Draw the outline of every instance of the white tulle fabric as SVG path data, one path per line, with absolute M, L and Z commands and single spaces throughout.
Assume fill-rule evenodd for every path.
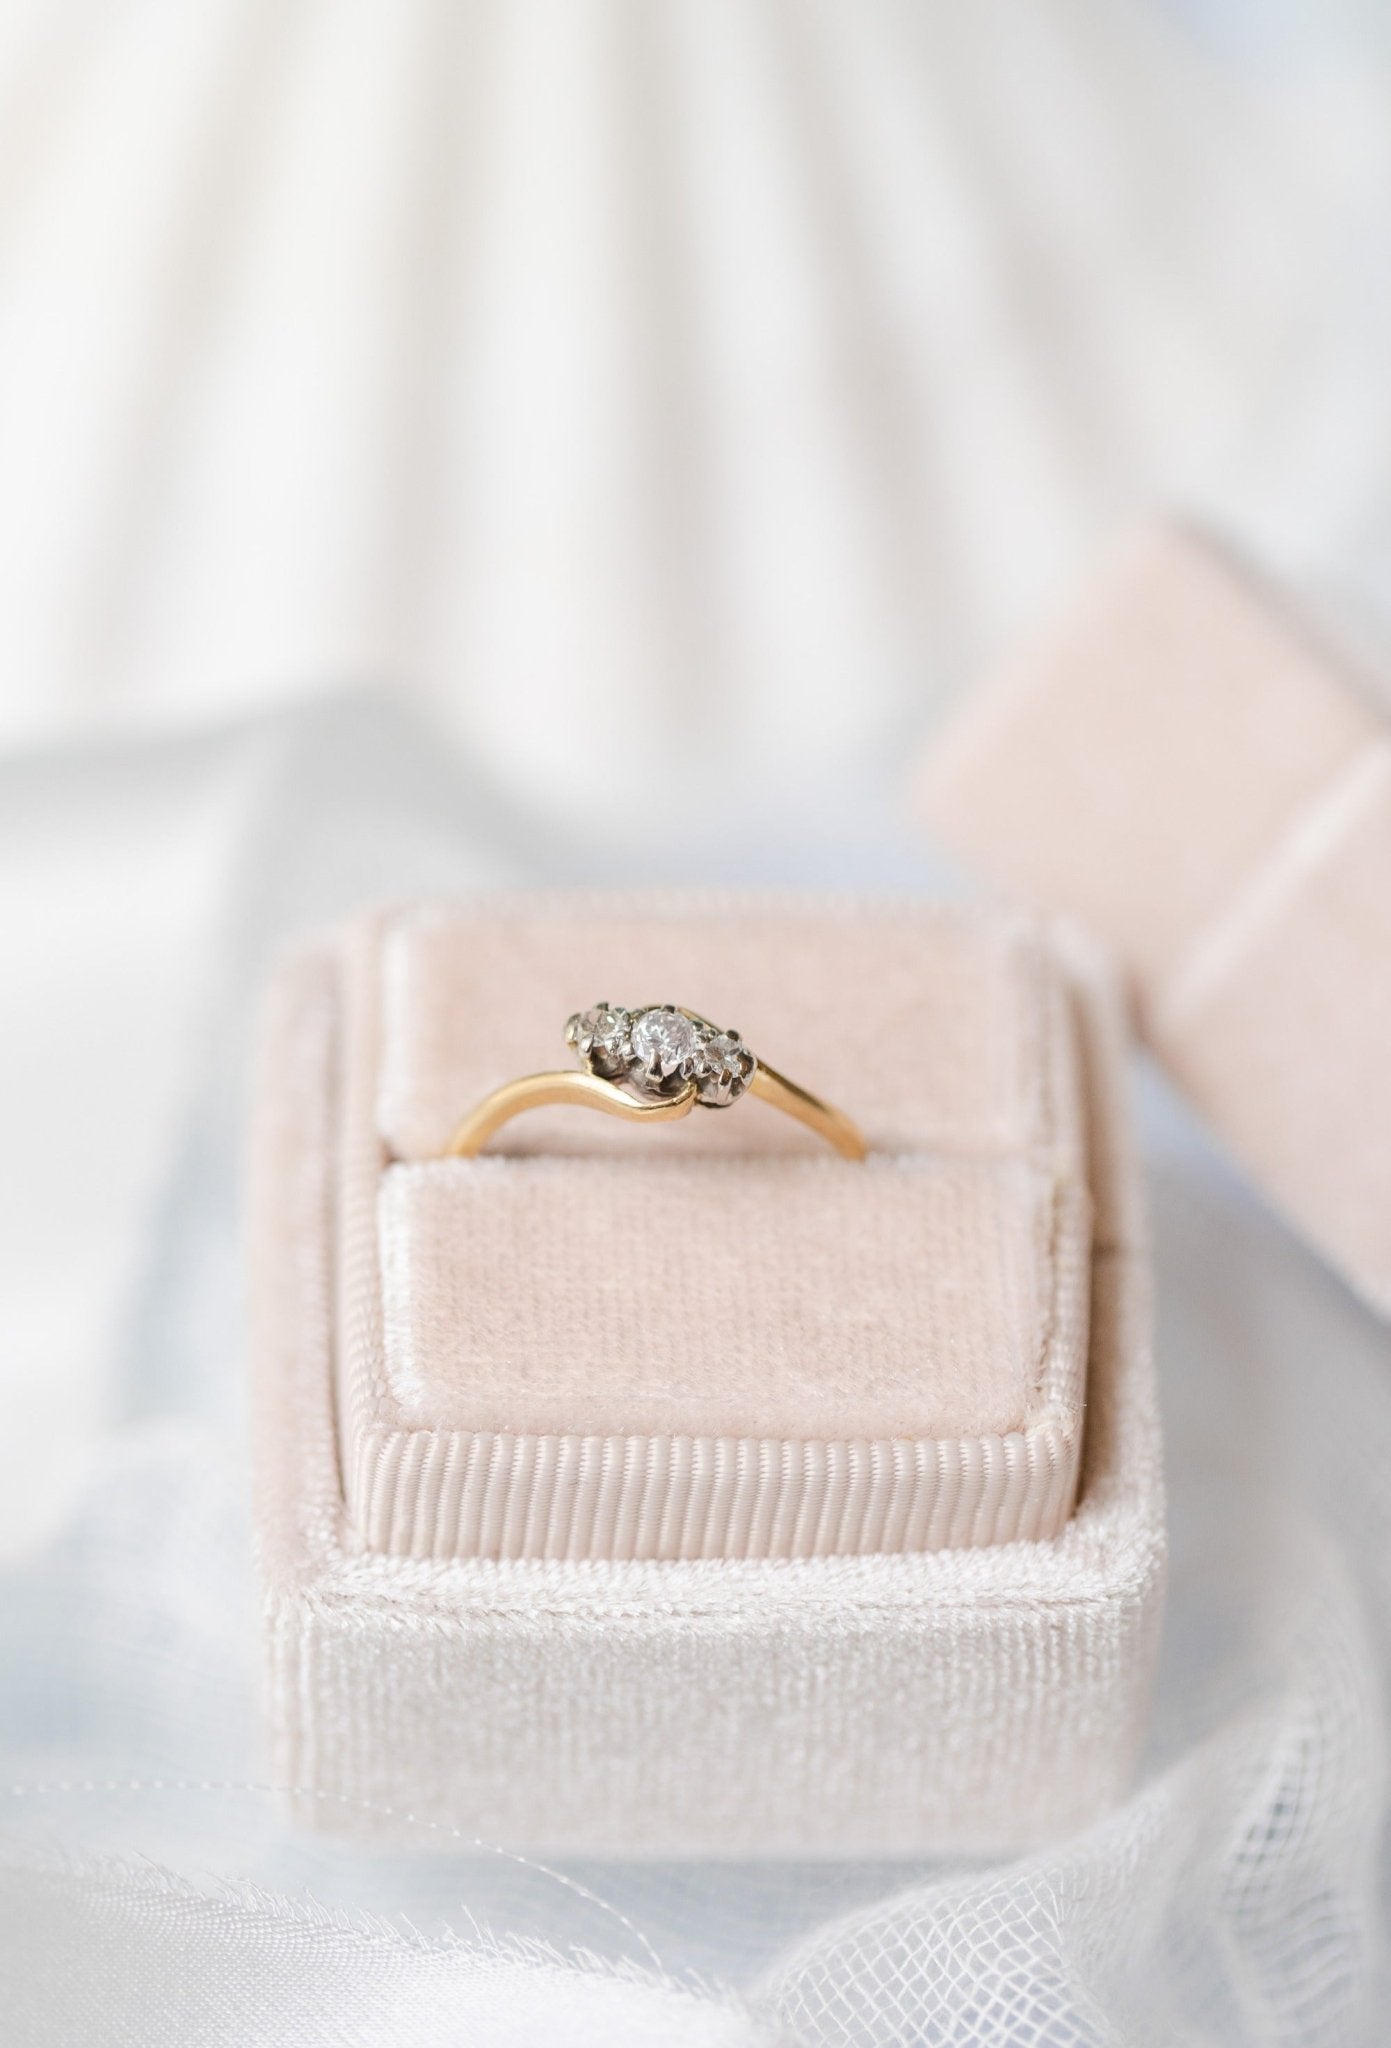
M 243 1044 L 255 985 L 283 928 L 373 887 L 435 889 L 498 876 L 466 791 L 441 782 L 433 748 L 366 708 L 248 728 L 219 742 L 120 750 L 104 763 L 8 770 L 0 816 L 15 855 L 63 844 L 72 871 L 44 870 L 42 939 L 4 996 L 35 1048 L 22 1082 L 6 1072 L 10 1142 L 27 1167 L 28 1208 L 7 1218 L 16 1302 L 43 1280 L 55 1304 L 5 1364 L 7 1558 L 0 1586 L 0 1730 L 8 1789 L 0 1839 L 0 2005 L 21 2043 L 319 2042 L 919 2042 L 1344 2044 L 1381 2038 L 1385 1990 L 1386 1655 L 1391 1645 L 1391 1337 L 1221 1169 L 1170 1099 L 1152 1087 L 1145 1122 L 1154 1200 L 1174 1562 L 1157 1723 L 1135 1795 L 1087 1833 L 1013 1865 L 523 1865 L 424 1812 L 392 1822 L 419 1851 L 337 1849 L 292 1829 L 260 1756 L 234 1221 Z M 101 1403 L 81 1395 L 81 1318 L 98 1321 Z M 126 1233 L 119 1263 L 97 1228 L 66 1229 L 67 1200 Z M 75 1142 L 73 1100 L 104 1086 L 104 1114 Z M 88 1184 L 82 1158 L 121 1165 L 102 1190 Z M 202 892 L 181 927 L 174 905 Z
M 1136 1795 L 1084 1837 L 1008 1866 L 530 1868 L 415 1819 L 420 1854 L 349 1855 L 290 1836 L 260 1760 L 243 1450 L 236 1196 L 250 999 L 278 939 L 371 893 L 622 876 L 683 880 L 920 882 L 925 867 L 887 828 L 906 728 L 1055 587 L 1119 510 L 1175 495 L 1386 613 L 1390 142 L 1385 34 L 1360 6 L 918 5 L 297 4 L 123 0 L 91 10 L 20 2 L 0 23 L 0 920 L 0 1547 L 0 2016 L 16 2044 L 666 2042 L 1372 2045 L 1386 2036 L 1391 1338 L 1244 1195 L 1158 1090 L 1148 1112 L 1175 1561 L 1154 1739 Z M 437 710 L 471 763 L 455 776 L 403 719 L 359 701 L 216 730 L 213 720 L 379 676 Z M 164 724 L 162 742 L 93 739 Z

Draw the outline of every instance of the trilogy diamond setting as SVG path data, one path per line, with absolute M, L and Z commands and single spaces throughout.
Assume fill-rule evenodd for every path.
M 569 1017 L 565 1039 L 589 1073 L 624 1086 L 641 1099 L 668 1100 L 695 1085 L 697 1103 L 710 1108 L 728 1107 L 745 1092 L 757 1069 L 757 1060 L 737 1031 L 720 1029 L 694 1013 L 668 1003 L 629 1010 L 603 1001 Z

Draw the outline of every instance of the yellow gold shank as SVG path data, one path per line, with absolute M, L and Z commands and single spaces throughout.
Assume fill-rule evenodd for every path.
M 466 1158 L 476 1156 L 503 1125 L 527 1111 L 552 1106 L 584 1106 L 629 1122 L 651 1124 L 676 1121 L 688 1115 L 697 1104 L 697 1089 L 693 1082 L 669 1100 L 640 1102 L 611 1082 L 582 1071 L 554 1071 L 523 1076 L 492 1091 L 461 1120 L 445 1149 L 445 1156 Z M 850 1118 L 761 1062 L 750 1079 L 748 1092 L 812 1130 L 847 1160 L 864 1160 L 868 1149 L 863 1135 Z
M 670 1100 L 641 1103 L 607 1080 L 579 1071 L 555 1071 L 522 1076 L 492 1091 L 461 1120 L 445 1149 L 445 1156 L 474 1157 L 502 1126 L 525 1111 L 556 1105 L 588 1107 L 631 1122 L 665 1123 L 687 1116 L 697 1101 L 694 1082 Z
M 760 1061 L 748 1085 L 748 1091 L 772 1107 L 798 1120 L 831 1144 L 842 1157 L 859 1162 L 867 1156 L 868 1146 L 858 1126 L 846 1115 Z

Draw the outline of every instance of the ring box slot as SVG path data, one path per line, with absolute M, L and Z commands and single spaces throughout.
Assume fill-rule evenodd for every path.
M 354 1138 L 344 1214 L 366 1237 L 344 1308 L 349 1498 L 373 1546 L 436 1555 L 681 1556 L 917 1548 L 1055 1534 L 1070 1512 L 1080 1454 L 1092 1230 L 1075 1031 L 1065 982 L 1050 954 L 1022 927 L 983 932 L 922 913 L 624 916 L 538 909 L 523 917 L 435 911 L 392 918 L 362 931 L 348 1014 Z M 735 1024 L 783 1070 L 845 1100 L 872 1143 L 868 1162 L 850 1167 L 804 1130 L 753 1098 L 654 1132 L 565 1108 L 519 1118 L 478 1160 L 438 1159 L 459 1113 L 499 1080 L 567 1057 L 560 1028 L 597 977 L 601 994 L 695 989 L 691 1007 Z

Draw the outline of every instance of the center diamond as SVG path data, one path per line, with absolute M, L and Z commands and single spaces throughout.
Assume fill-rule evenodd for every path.
M 640 1072 L 636 1078 L 650 1086 L 659 1086 L 678 1074 L 688 1073 L 699 1044 L 699 1033 L 689 1019 L 674 1009 L 658 1008 L 643 1011 L 632 1023 L 629 1041 L 632 1056 Z

